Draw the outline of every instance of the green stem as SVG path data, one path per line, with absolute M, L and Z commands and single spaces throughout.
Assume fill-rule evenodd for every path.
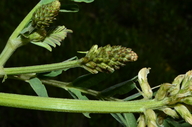
M 41 82 L 46 85 L 49 85 L 65 89 L 66 90 L 70 88 L 76 89 L 77 90 L 83 93 L 91 95 L 95 97 L 101 98 L 105 100 L 115 101 L 119 101 L 121 100 L 116 98 L 110 97 L 104 97 L 100 96 L 100 92 L 90 89 L 83 88 L 79 87 L 76 87 L 72 85 L 72 82 L 63 82 L 55 80 L 49 80 L 51 79 L 42 80 L 41 78 Z
M 22 45 L 23 45 L 23 43 L 20 37 L 18 37 L 20 33 L 29 22 L 30 21 L 33 14 L 40 5 L 40 3 L 38 3 L 28 14 L 18 26 L 14 31 L 10 37 L 9 38 L 7 43 L 5 47 L 0 55 L 0 66 L 4 66 L 4 65 L 6 62 L 10 57 L 16 49 Z
M 6 75 L 14 75 L 19 74 L 34 73 L 38 73 L 47 72 L 51 71 L 58 70 L 62 69 L 63 70 L 71 68 L 80 67 L 80 63 L 79 60 L 74 60 L 72 61 L 68 61 L 57 63 L 50 64 L 40 65 L 30 66 L 22 67 L 18 67 L 4 68 L 4 70 L 3 70 Z
M 9 40 L 12 40 L 17 38 L 20 33 L 29 22 L 31 19 L 33 15 L 33 14 L 40 5 L 40 3 L 38 3 L 28 14 L 18 26 L 14 31 L 10 37 Z
M 6 62 L 17 48 L 16 46 L 12 46 L 12 42 L 11 44 L 10 41 L 8 41 L 5 47 L 0 55 L 0 66 L 4 66 L 4 65 Z
M 125 102 L 119 101 L 101 101 L 85 100 L 65 99 L 40 97 L 36 96 L 19 95 L 17 94 L 0 93 L 0 105 L 3 106 L 21 108 L 30 109 L 41 110 L 50 111 L 69 112 L 88 113 L 117 113 L 136 112 L 144 112 L 144 110 L 149 108 L 152 109 L 157 109 L 165 105 L 163 101 L 149 100 L 145 100 L 129 101 Z

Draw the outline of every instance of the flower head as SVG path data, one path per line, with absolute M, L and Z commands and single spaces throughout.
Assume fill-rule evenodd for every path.
M 39 7 L 34 13 L 32 19 L 32 26 L 38 29 L 41 28 L 49 27 L 50 23 L 54 22 L 52 21 L 56 19 L 55 17 L 57 16 L 60 9 L 60 4 L 59 0 L 56 0 L 50 3 L 46 4 L 45 4 Z
M 120 46 L 112 46 L 108 45 L 103 47 L 99 47 L 98 49 L 98 45 L 94 45 L 86 54 L 86 56 L 81 59 L 81 63 L 83 68 L 94 74 L 100 72 L 111 72 L 111 73 L 118 69 L 122 66 L 126 66 L 125 65 L 127 62 L 136 61 L 138 57 L 136 53 L 134 52 L 129 48 L 124 47 Z

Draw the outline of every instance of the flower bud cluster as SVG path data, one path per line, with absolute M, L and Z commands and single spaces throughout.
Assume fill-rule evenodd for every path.
M 124 47 L 120 46 L 112 46 L 108 45 L 103 47 L 99 47 L 98 49 L 98 45 L 95 45 L 87 52 L 85 57 L 81 58 L 81 64 L 83 68 L 92 73 L 95 74 L 99 72 L 111 72 L 111 73 L 118 69 L 122 66 L 126 66 L 125 65 L 127 62 L 136 61 L 138 57 L 136 53 L 134 52 L 129 48 Z
M 33 15 L 32 20 L 32 26 L 38 29 L 42 28 L 49 27 L 50 23 L 52 23 L 54 19 L 55 21 L 56 19 L 55 17 L 57 16 L 60 9 L 60 2 L 57 0 L 53 1 L 53 2 L 40 6 Z
M 172 83 L 166 83 L 162 84 L 156 94 L 154 99 L 157 101 L 161 101 L 165 104 L 163 107 L 159 107 L 159 109 L 146 109 L 146 111 L 142 114 L 141 114 L 139 119 L 138 120 L 138 126 L 141 125 L 145 125 L 153 127 L 155 127 L 158 125 L 164 123 L 162 122 L 166 115 L 173 117 L 171 118 L 179 118 L 180 116 L 187 122 L 192 125 L 192 114 L 191 114 L 189 109 L 188 108 L 189 105 L 192 105 L 192 71 L 188 71 L 186 74 L 177 76 Z M 147 81 L 147 74 L 149 73 L 149 69 L 145 68 L 141 69 L 138 75 L 138 80 L 142 91 L 140 91 L 141 93 L 144 97 L 144 99 L 148 99 L 152 98 L 152 94 L 151 89 Z M 156 110 L 160 111 L 158 115 L 155 114 L 155 110 Z

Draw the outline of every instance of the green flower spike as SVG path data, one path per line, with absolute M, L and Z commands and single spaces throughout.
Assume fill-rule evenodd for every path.
M 80 59 L 81 63 L 81 64 L 83 68 L 92 73 L 95 74 L 99 72 L 108 72 L 112 73 L 116 70 L 120 68 L 121 66 L 125 66 L 125 65 L 127 62 L 136 61 L 138 57 L 136 53 L 134 52 L 129 48 L 118 46 L 112 46 L 108 45 L 103 47 L 98 48 L 98 45 L 94 45 L 87 53 L 86 51 L 86 56 Z
M 60 9 L 60 2 L 57 0 L 53 1 L 53 2 L 40 6 L 33 15 L 32 20 L 32 26 L 38 29 L 45 28 L 45 27 L 49 27 L 49 24 L 53 22 L 53 20 L 57 19 L 55 17 L 57 16 Z

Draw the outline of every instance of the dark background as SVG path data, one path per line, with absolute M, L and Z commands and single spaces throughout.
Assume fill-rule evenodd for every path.
M 182 74 L 191 69 L 191 64 L 192 52 L 191 48 L 192 44 L 192 29 L 191 25 L 192 13 L 192 0 L 120 0 L 112 0 L 108 1 L 100 0 L 95 0 L 95 2 L 89 4 L 83 3 L 78 3 L 80 10 L 78 13 L 60 13 L 54 25 L 64 25 L 68 28 L 73 30 L 73 34 L 68 35 L 68 38 L 62 42 L 61 46 L 54 49 L 52 53 L 45 49 L 29 44 L 18 49 L 8 61 L 6 65 L 7 67 L 14 66 L 20 66 L 44 64 L 63 61 L 74 56 L 82 57 L 75 51 L 88 51 L 93 44 L 97 44 L 100 46 L 104 46 L 108 44 L 115 45 L 120 45 L 131 48 L 140 56 L 137 62 L 129 63 L 124 67 L 114 73 L 101 85 L 95 88 L 102 89 L 131 78 L 135 76 L 142 67 L 152 67 L 151 72 L 149 75 L 149 81 L 152 86 L 155 86 L 165 82 L 171 82 L 177 74 Z M 91 119 L 85 118 L 82 114 L 49 112 L 2 107 L 0 107 L 0 127 L 56 127 L 94 127 L 98 126 L 102 127 L 111 126 L 118 127 L 120 126 L 109 114 L 91 114 Z M 5 0 L 0 0 L 0 44 L 1 42 L 0 48 L 2 51 L 8 38 L 17 26 L 27 14 L 36 4 L 38 0 L 29 1 L 21 0 L 13 0 L 9 1 Z M 35 94 L 28 84 L 18 81 L 8 79 L 6 82 L 1 84 L 0 90 L 3 92 L 24 94 L 35 95 Z M 63 81 L 72 81 L 82 74 L 87 74 L 88 72 L 79 68 L 75 68 L 65 72 L 56 79 Z M 68 98 L 71 98 L 66 91 L 47 86 L 49 96 Z M 62 5 L 72 3 L 66 0 L 61 0 Z

